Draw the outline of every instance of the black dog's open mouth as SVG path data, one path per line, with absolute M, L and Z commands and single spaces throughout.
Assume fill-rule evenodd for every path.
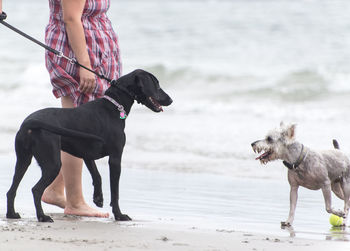
M 149 100 L 153 106 L 154 110 L 159 112 L 164 110 L 163 109 L 162 107 L 157 100 L 152 97 L 149 97 Z

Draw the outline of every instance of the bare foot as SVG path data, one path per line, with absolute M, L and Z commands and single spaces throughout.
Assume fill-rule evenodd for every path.
M 86 204 L 83 204 L 78 207 L 69 207 L 67 206 L 64 211 L 64 214 L 69 215 L 83 216 L 92 217 L 107 218 L 109 217 L 109 213 L 107 212 L 101 212 L 93 208 L 92 208 Z
M 57 206 L 63 209 L 64 209 L 66 204 L 66 200 L 65 196 L 58 193 L 52 190 L 48 189 L 46 189 L 43 194 L 41 200 L 46 203 L 49 204 Z

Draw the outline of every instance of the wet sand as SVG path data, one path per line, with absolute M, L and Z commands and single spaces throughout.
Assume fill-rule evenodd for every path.
M 349 243 L 305 239 L 299 238 L 283 237 L 267 234 L 260 234 L 223 229 L 207 230 L 198 228 L 194 225 L 191 227 L 170 223 L 162 220 L 155 222 L 149 221 L 115 222 L 111 219 L 100 220 L 98 219 L 79 217 L 68 217 L 61 214 L 54 214 L 55 223 L 39 223 L 34 220 L 2 220 L 0 224 L 0 250 L 114 250 L 237 250 L 283 250 L 287 251 L 292 250 L 296 250 L 300 251 L 307 250 L 315 250 L 322 251 L 335 250 L 339 251 L 349 249 Z
M 122 173 L 120 206 L 123 212 L 134 219 L 130 222 L 115 222 L 112 217 L 104 219 L 64 216 L 61 209 L 44 204 L 44 211 L 54 219 L 55 223 L 40 223 L 36 220 L 31 191 L 31 187 L 39 176 L 39 168 L 32 167 L 22 182 L 16 200 L 16 209 L 23 218 L 19 220 L 9 220 L 5 219 L 6 203 L 5 196 L 1 197 L 0 233 L 0 250 L 147 250 L 292 250 L 348 250 L 350 237 L 348 229 L 332 229 L 328 222 L 328 216 L 325 212 L 321 194 L 315 191 L 301 190 L 294 229 L 280 229 L 280 222 L 288 215 L 288 195 L 289 187 L 286 181 L 224 177 L 220 175 L 200 174 L 185 174 L 124 168 Z M 105 200 L 103 210 L 112 213 L 109 206 L 108 175 L 108 168 L 100 162 Z M 91 205 L 92 189 L 89 174 L 84 172 L 84 187 L 85 197 Z M 0 186 L 1 194 L 5 194 L 10 183 L 12 172 L 3 172 L 1 177 L 4 181 Z M 12 160 L 3 158 L 2 164 Z

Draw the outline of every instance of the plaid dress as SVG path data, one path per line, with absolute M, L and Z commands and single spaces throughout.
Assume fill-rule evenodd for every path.
M 111 23 L 106 14 L 110 4 L 110 0 L 86 0 L 82 16 L 82 22 L 86 38 L 87 48 L 91 63 L 92 69 L 96 71 L 110 79 L 118 79 L 121 75 L 121 67 L 120 54 L 117 36 L 112 27 Z M 71 96 L 76 107 L 89 101 L 102 97 L 109 84 L 106 80 L 96 77 L 96 87 L 93 93 L 86 94 L 79 92 L 79 82 L 80 82 L 78 66 L 46 50 L 46 66 L 50 75 L 51 83 L 53 87 L 53 94 L 58 98 L 64 96 Z M 50 12 L 50 19 L 45 32 L 45 40 L 47 45 L 61 52 L 66 56 L 72 58 L 76 58 L 69 44 L 62 13 L 61 0 L 49 0 Z

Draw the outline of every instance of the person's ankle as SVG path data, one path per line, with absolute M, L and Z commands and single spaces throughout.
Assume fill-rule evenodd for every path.
M 60 208 L 64 209 L 66 206 L 66 199 L 64 193 L 55 191 L 56 190 L 50 189 L 46 189 L 43 194 L 41 200 L 46 203 L 49 204 L 60 207 Z

